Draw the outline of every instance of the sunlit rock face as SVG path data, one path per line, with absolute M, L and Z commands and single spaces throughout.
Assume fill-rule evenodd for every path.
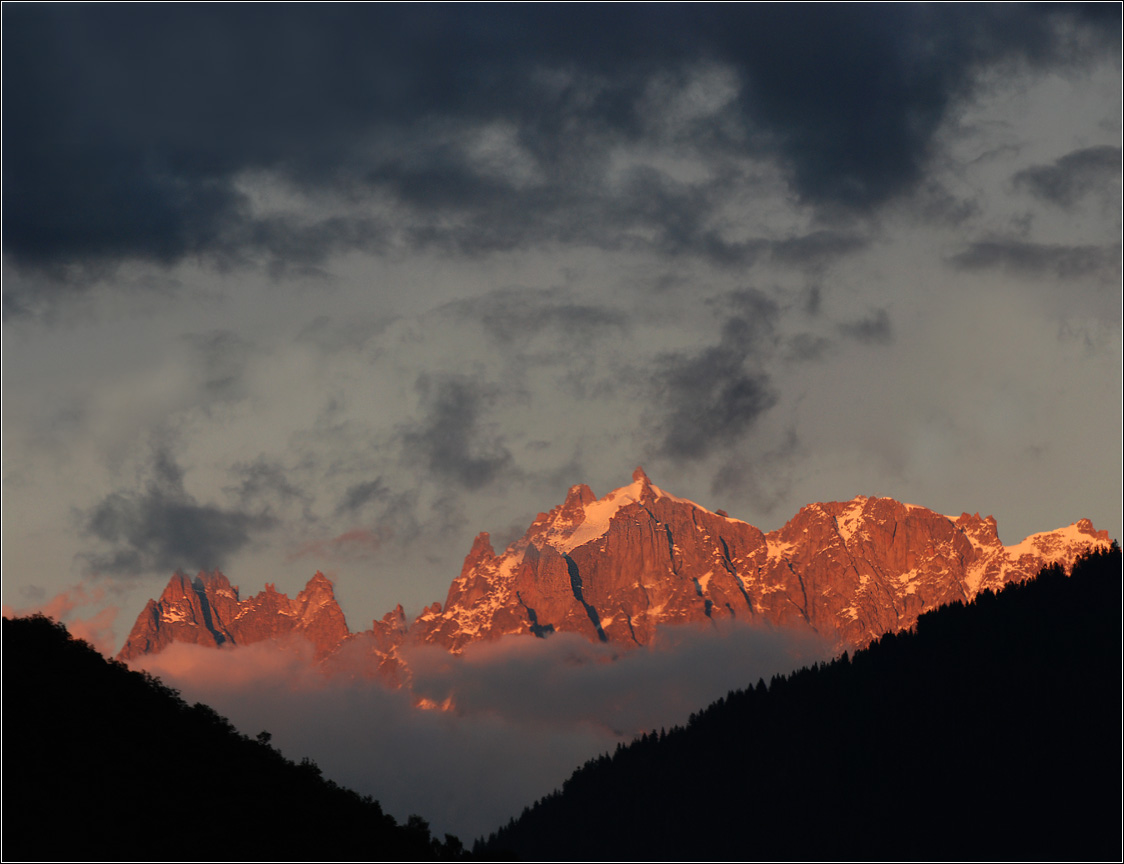
M 334 651 L 349 634 L 344 615 L 335 599 L 331 582 L 318 572 L 293 600 L 270 585 L 255 596 L 241 601 L 237 586 L 232 586 L 226 576 L 217 571 L 213 573 L 200 573 L 193 580 L 181 573 L 174 574 L 159 600 L 149 602 L 137 620 L 118 657 L 122 661 L 158 651 L 174 641 L 211 646 L 242 645 L 293 635 L 303 637 L 313 644 L 316 656 L 322 658 Z
M 1082 551 L 1111 542 L 1106 531 L 1096 531 L 1087 519 L 1004 548 L 999 539 L 994 517 L 964 514 L 954 518 L 890 499 L 859 496 L 850 501 L 809 504 L 780 529 L 766 534 L 749 524 L 664 492 L 638 468 L 629 484 L 598 499 L 587 485 L 573 486 L 562 504 L 537 517 L 522 537 L 497 554 L 486 532 L 477 537 L 443 604 L 434 603 L 409 623 L 400 606 L 364 631 L 350 634 L 327 579 L 318 573 L 293 601 L 271 587 L 244 601 L 221 573 L 173 577 L 159 600 L 148 602 L 119 657 L 124 660 L 159 651 L 174 641 L 206 645 L 243 644 L 296 634 L 310 640 L 326 671 L 377 677 L 398 685 L 410 677 L 402 646 L 435 645 L 456 653 L 472 642 L 511 635 L 544 638 L 562 630 L 623 646 L 649 644 L 658 627 L 733 619 L 812 629 L 842 650 L 861 648 L 883 634 L 911 626 L 923 611 L 1031 576 L 1050 563 L 1069 566 Z
M 587 486 L 573 486 L 564 504 L 537 518 L 526 534 L 497 557 L 484 535 L 478 538 L 441 611 L 429 609 L 413 624 L 412 638 L 458 650 L 471 641 L 516 633 L 579 632 L 591 639 L 632 644 L 648 644 L 658 626 L 731 618 L 810 627 L 842 648 L 860 648 L 883 634 L 911 626 L 922 611 L 1033 575 L 1050 563 L 1070 564 L 1085 548 L 1109 543 L 1107 532 L 1096 532 L 1088 519 L 1005 548 L 998 539 L 995 518 L 964 514 L 955 519 L 891 499 L 865 497 L 806 506 L 779 530 L 765 534 L 753 526 L 662 491 L 638 468 L 631 484 L 596 500 Z

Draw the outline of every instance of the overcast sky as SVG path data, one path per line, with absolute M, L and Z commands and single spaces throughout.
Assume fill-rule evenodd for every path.
M 145 600 L 158 595 L 174 570 L 222 569 L 248 596 L 271 582 L 292 595 L 319 569 L 332 577 L 352 630 L 402 603 L 410 615 L 444 595 L 479 530 L 502 547 L 582 481 L 600 495 L 625 484 L 640 463 L 658 486 L 771 531 L 809 502 L 886 495 L 948 513 L 995 514 L 1004 543 L 1085 518 L 1121 537 L 1121 70 L 1120 5 L 429 6 L 49 5 L 3 4 L 3 602 L 20 610 L 55 599 L 118 648 Z

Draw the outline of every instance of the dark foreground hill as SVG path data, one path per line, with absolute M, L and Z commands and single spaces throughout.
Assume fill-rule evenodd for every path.
M 865 651 L 734 694 L 710 706 L 683 728 L 652 734 L 582 767 L 555 793 L 477 847 L 483 855 L 556 860 L 936 859 L 967 860 L 1121 859 L 1121 555 L 1115 546 L 1079 559 L 1069 577 L 1058 566 L 1044 570 L 1036 579 L 923 615 L 914 631 L 885 637 Z
M 447 835 L 444 844 L 431 839 L 426 822 L 414 816 L 402 827 L 373 800 L 325 780 L 312 762 L 292 763 L 269 745 L 267 733 L 252 739 L 238 733 L 228 721 L 203 704 L 190 705 L 156 679 L 104 658 L 86 643 L 70 637 L 64 626 L 42 617 L 3 620 L 3 859 L 8 860 L 421 860 L 458 856 L 460 842 Z

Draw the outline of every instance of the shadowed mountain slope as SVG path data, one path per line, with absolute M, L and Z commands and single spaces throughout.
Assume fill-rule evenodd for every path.
M 1057 564 L 1033 579 L 922 615 L 914 630 L 885 636 L 865 651 L 732 694 L 693 717 L 687 727 L 650 735 L 587 764 L 552 794 L 476 848 L 486 856 L 514 854 L 523 859 L 590 860 L 902 859 L 997 860 L 1119 860 L 1121 853 L 1121 557 L 1118 545 L 1079 557 L 1069 577 Z
M 292 763 L 269 745 L 267 733 L 250 740 L 207 705 L 190 705 L 157 680 L 107 659 L 48 618 L 3 619 L 3 858 L 11 860 L 424 860 L 456 856 L 461 844 L 453 837 L 440 844 L 430 838 L 427 823 L 416 816 L 400 827 L 375 801 L 326 780 L 313 762 Z

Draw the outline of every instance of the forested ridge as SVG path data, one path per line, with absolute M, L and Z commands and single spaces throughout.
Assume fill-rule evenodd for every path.
M 460 857 L 461 842 L 447 834 L 443 842 L 431 837 L 426 821 L 413 815 L 401 826 L 373 800 L 325 779 L 312 761 L 292 762 L 270 745 L 267 731 L 253 739 L 241 734 L 224 718 L 204 703 L 190 705 L 157 679 L 106 658 L 47 617 L 3 619 L 3 860 L 421 860 Z
M 483 856 L 560 860 L 935 859 L 1116 859 L 1121 856 L 1121 554 L 1115 545 L 1080 557 L 1069 576 L 1059 567 L 1046 568 L 1035 579 L 924 614 L 914 630 L 888 635 L 864 651 L 731 693 L 691 718 L 686 727 L 652 733 L 586 764 L 558 789 L 474 849 Z

